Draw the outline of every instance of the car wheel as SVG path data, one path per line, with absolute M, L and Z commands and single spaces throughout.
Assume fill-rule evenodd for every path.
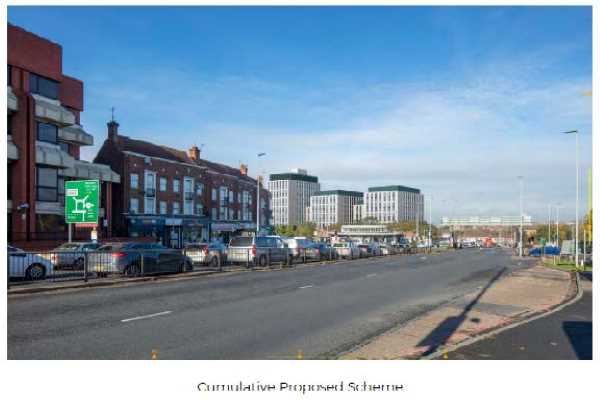
M 45 268 L 43 265 L 39 264 L 33 264 L 27 269 L 26 274 L 26 278 L 29 280 L 40 280 L 45 278 Z
M 215 256 L 216 257 L 212 257 L 209 264 L 210 267 L 215 269 L 219 267 L 219 263 L 217 257 Z
M 262 255 L 259 257 L 258 264 L 261 267 L 266 267 L 267 265 L 267 259 L 265 255 Z
M 74 261 L 72 265 L 72 266 L 74 270 L 83 270 L 84 268 L 84 260 L 83 258 L 79 258 L 75 260 Z
M 128 266 L 125 271 L 125 275 L 133 277 L 140 275 L 140 266 L 136 264 L 132 264 Z

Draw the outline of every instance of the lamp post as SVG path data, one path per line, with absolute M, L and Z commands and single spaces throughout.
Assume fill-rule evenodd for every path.
M 564 132 L 565 134 L 569 134 L 573 133 L 575 136 L 575 147 L 576 181 L 576 190 L 575 213 L 575 266 L 578 267 L 579 265 L 579 228 L 579 215 L 578 211 L 579 205 L 579 162 L 578 137 L 579 135 L 578 130 L 573 130 Z
M 431 194 L 429 197 L 429 221 L 428 238 L 428 242 L 429 250 L 431 253 L 432 247 L 432 205 L 433 197 Z
M 256 230 L 257 236 L 258 236 L 260 229 L 260 182 L 261 180 L 260 171 L 257 175 L 257 192 L 256 211 L 257 209 L 256 215 L 257 221 L 256 225 Z M 257 154 L 257 157 L 260 161 L 260 157 L 264 156 L 267 154 L 263 152 Z M 257 168 L 259 169 L 257 164 Z
M 518 176 L 520 188 L 520 223 L 519 244 L 519 257 L 523 257 L 523 176 Z

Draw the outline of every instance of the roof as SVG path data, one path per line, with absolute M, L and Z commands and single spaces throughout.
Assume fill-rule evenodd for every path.
M 182 150 L 176 149 L 166 146 L 159 145 L 149 142 L 130 138 L 130 137 L 118 134 L 117 147 L 122 151 L 128 151 L 145 155 L 151 157 L 161 158 L 177 162 L 195 165 L 206 168 L 221 174 L 228 174 L 255 184 L 256 180 L 246 175 L 241 174 L 240 170 L 226 165 L 209 161 L 204 159 L 194 160 L 188 156 L 187 152 Z
M 416 193 L 421 193 L 419 189 L 398 185 L 390 185 L 388 186 L 372 187 L 367 190 L 370 192 L 391 191 L 409 192 Z
M 311 196 L 317 196 L 336 195 L 358 197 L 362 198 L 364 193 L 355 191 L 337 190 L 328 190 L 326 191 L 322 191 L 316 192 Z
M 271 174 L 269 179 L 270 181 L 287 180 L 292 180 L 312 182 L 317 183 L 319 179 L 315 176 L 301 174 L 293 173 L 283 173 L 281 174 Z

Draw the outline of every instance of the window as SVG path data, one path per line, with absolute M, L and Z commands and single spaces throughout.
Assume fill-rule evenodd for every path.
M 53 99 L 58 99 L 59 91 L 59 83 L 55 81 L 45 78 L 33 73 L 29 73 L 30 79 L 29 81 L 30 85 L 30 92 L 38 94 Z
M 199 215 L 203 215 L 203 205 L 198 203 L 196 205 L 196 214 Z
M 7 134 L 10 135 L 12 134 L 12 115 L 7 115 Z
M 64 142 L 60 142 L 58 143 L 62 151 L 66 152 L 66 153 L 70 154 L 70 145 L 68 143 Z
M 201 183 L 197 183 L 196 186 L 196 193 L 199 197 L 200 196 L 203 194 L 204 185 Z
M 212 191 L 212 201 L 217 201 L 217 192 L 216 188 L 213 188 Z
M 37 197 L 36 195 L 38 201 L 56 202 L 58 201 L 58 193 L 57 189 L 58 185 L 58 176 L 56 168 L 40 167 L 36 167 L 36 189 Z
M 167 205 L 166 201 L 160 201 L 159 205 L 160 211 L 158 212 L 162 215 L 168 214 L 167 213 Z
M 213 207 L 211 210 L 211 216 L 212 220 L 218 220 L 217 209 Z
M 137 173 L 133 173 L 131 174 L 130 175 L 130 188 L 133 189 L 137 189 L 138 187 L 138 183 L 139 177 Z
M 57 144 L 57 133 L 58 129 L 56 125 L 41 122 L 37 122 L 37 140 L 50 143 Z
M 180 180 L 178 179 L 173 179 L 173 192 L 178 193 L 180 192 Z
M 175 215 L 180 213 L 180 203 L 178 202 L 173 202 L 173 214 Z
M 163 192 L 167 190 L 167 178 L 163 177 L 160 177 L 159 182 L 159 189 L 162 193 Z
M 65 178 L 63 177 L 59 177 L 58 180 L 57 190 L 58 194 L 59 201 L 61 205 L 65 205 Z
M 138 214 L 139 212 L 139 200 L 136 198 L 131 198 L 130 201 L 130 213 L 133 214 Z

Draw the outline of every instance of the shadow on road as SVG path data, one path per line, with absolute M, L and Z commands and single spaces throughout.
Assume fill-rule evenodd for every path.
M 592 282 L 592 272 L 582 272 L 580 273 L 580 277 L 583 281 L 584 280 Z
M 426 346 L 429 348 L 422 354 L 425 356 L 429 355 L 437 351 L 437 349 L 443 346 L 465 320 L 469 311 L 474 307 L 486 291 L 506 272 L 507 268 L 505 267 L 498 271 L 492 278 L 470 303 L 466 305 L 460 315 L 447 318 L 428 334 L 417 346 Z M 472 322 L 479 323 L 480 321 L 473 319 Z
M 572 347 L 576 354 L 578 359 L 588 360 L 592 360 L 592 322 L 572 321 L 565 321 L 563 324 L 563 329 L 569 340 Z

